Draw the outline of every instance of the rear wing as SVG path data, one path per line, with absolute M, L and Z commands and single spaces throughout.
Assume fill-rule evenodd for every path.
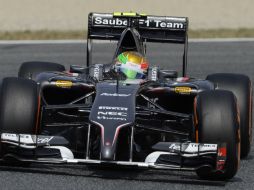
M 114 40 L 119 40 L 122 32 L 128 27 L 133 27 L 139 32 L 142 39 L 149 42 L 160 42 L 183 43 L 187 40 L 188 22 L 188 18 L 186 17 L 155 16 L 133 13 L 90 13 L 88 17 L 88 39 Z
M 92 45 L 91 41 L 94 39 L 107 40 L 119 40 L 123 31 L 128 27 L 135 28 L 138 32 L 142 41 L 146 42 L 175 43 L 184 44 L 183 61 L 183 65 L 182 76 L 186 76 L 187 68 L 187 61 L 188 39 L 188 17 L 155 16 L 133 13 L 122 13 L 119 12 L 115 13 L 90 13 L 88 16 L 88 23 L 87 46 L 87 67 L 89 67 L 92 61 L 91 51 L 92 49 Z

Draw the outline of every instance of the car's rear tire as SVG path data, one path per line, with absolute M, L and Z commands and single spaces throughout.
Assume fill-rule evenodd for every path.
M 252 138 L 252 87 L 251 80 L 246 76 L 241 74 L 223 73 L 219 73 L 215 74 L 212 74 L 207 76 L 207 80 L 208 80 L 214 83 L 216 89 L 222 89 L 232 91 L 236 97 L 239 105 L 240 114 L 240 118 L 241 140 L 241 158 L 243 158 L 247 157 L 250 151 Z
M 237 110 L 237 101 L 233 93 L 229 91 L 220 90 L 216 91 L 206 91 L 199 93 L 195 100 L 194 107 L 194 115 L 196 126 L 197 133 L 196 134 L 196 140 L 201 143 L 226 143 L 226 156 L 225 171 L 224 173 L 220 172 L 210 171 L 197 170 L 197 174 L 200 178 L 207 179 L 224 180 L 231 179 L 237 172 L 240 160 L 240 137 L 239 118 Z
M 39 112 L 39 100 L 38 96 L 37 85 L 34 81 L 26 79 L 12 77 L 8 77 L 3 79 L 1 87 L 0 96 L 0 126 L 1 132 L 31 134 L 35 134 L 37 129 Z
M 42 72 L 51 71 L 58 71 L 60 72 L 65 71 L 65 67 L 62 65 L 57 63 L 45 62 L 23 62 L 19 69 L 18 76 L 18 77 L 35 80 L 36 76 L 37 75 Z

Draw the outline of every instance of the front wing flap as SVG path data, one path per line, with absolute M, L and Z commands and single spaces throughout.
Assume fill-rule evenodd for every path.
M 69 142 L 63 137 L 59 136 L 53 136 L 39 135 L 21 134 L 6 133 L 2 133 L 1 136 L 1 143 L 11 144 L 19 147 L 28 149 L 32 149 L 45 146 L 52 145 L 61 145 L 63 146 L 68 145 Z

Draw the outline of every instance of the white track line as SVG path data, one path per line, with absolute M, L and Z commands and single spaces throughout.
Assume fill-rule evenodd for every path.
M 200 38 L 202 39 L 189 39 L 189 42 L 199 42 L 197 43 L 202 42 L 224 42 L 222 43 L 227 42 L 254 42 L 254 38 L 210 38 L 204 39 Z
M 0 45 L 11 45 L 20 44 L 24 45 L 35 44 L 81 44 L 86 43 L 86 40 L 0 40 Z M 211 39 L 189 39 L 189 42 L 194 43 L 207 43 L 207 42 L 211 43 L 215 42 L 218 43 L 237 42 L 254 42 L 254 38 L 215 38 Z M 101 41 L 96 40 L 93 42 L 98 43 L 107 43 L 110 41 L 105 41 L 101 40 Z
M 86 43 L 86 40 L 0 40 L 0 44 L 2 45 L 3 44 L 9 45 L 8 44 L 12 45 L 13 44 L 21 44 L 25 45 L 30 44 L 79 44 Z

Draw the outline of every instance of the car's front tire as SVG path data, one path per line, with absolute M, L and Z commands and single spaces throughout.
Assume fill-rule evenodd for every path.
M 226 143 L 226 161 L 224 171 L 224 173 L 221 172 L 197 170 L 197 174 L 200 178 L 207 179 L 224 180 L 231 179 L 237 172 L 240 160 L 240 139 L 239 118 L 237 110 L 237 104 L 236 99 L 233 93 L 229 91 L 219 90 L 214 91 L 206 91 L 199 93 L 195 100 L 194 105 L 194 115 L 196 126 L 195 126 L 197 131 L 196 136 L 196 140 L 200 143 Z
M 38 121 L 39 113 L 39 99 L 36 82 L 26 79 L 12 77 L 8 77 L 3 79 L 1 87 L 0 96 L 0 125 L 1 133 L 5 132 L 10 133 L 35 134 L 39 124 L 39 119 Z
M 223 73 L 216 73 L 218 74 L 214 74 L 208 75 L 206 79 L 214 83 L 216 89 L 220 89 L 227 90 L 233 92 L 237 99 L 238 105 L 239 103 L 240 119 L 241 141 L 241 158 L 243 158 L 247 157 L 250 151 L 252 138 L 252 87 L 251 80 L 246 76 L 241 74 Z

